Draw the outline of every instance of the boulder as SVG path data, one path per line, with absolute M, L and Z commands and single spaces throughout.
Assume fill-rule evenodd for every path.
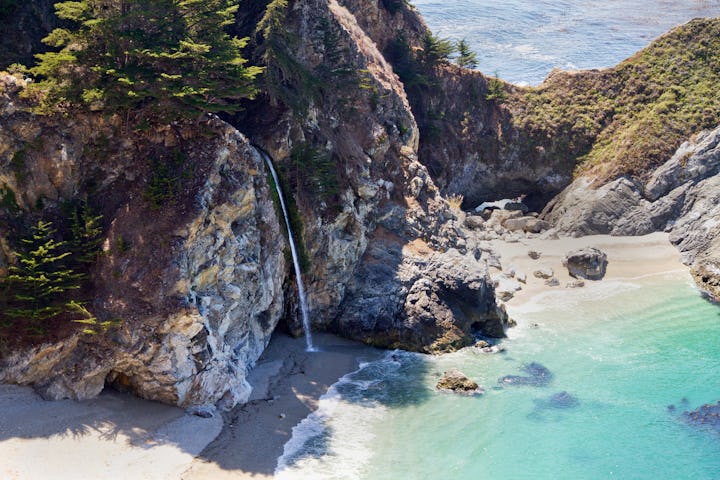
M 467 215 L 464 222 L 465 227 L 472 229 L 481 229 L 485 226 L 485 221 L 482 216 L 478 215 Z
M 530 250 L 529 252 L 528 250 L 528 255 L 531 259 L 536 260 L 540 258 L 542 254 L 541 253 L 534 250 Z
M 505 228 L 511 231 L 521 231 L 529 233 L 540 233 L 545 230 L 548 230 L 551 226 L 548 222 L 532 216 L 526 216 L 518 218 L 512 218 L 505 220 L 502 224 Z
M 457 369 L 453 368 L 445 372 L 438 382 L 436 387 L 441 390 L 448 390 L 460 393 L 483 393 L 483 392 L 479 385 Z
M 545 283 L 545 285 L 553 287 L 558 286 L 559 286 L 560 283 L 558 279 L 554 277 L 552 277 L 543 282 Z
M 524 273 L 516 273 L 516 275 L 515 277 L 518 282 L 525 284 L 527 281 L 527 275 Z
M 566 284 L 566 288 L 581 288 L 585 286 L 585 285 L 584 281 L 580 280 L 573 280 L 575 281 L 571 281 Z
M 537 278 L 544 279 L 549 279 L 553 277 L 554 276 L 554 272 L 552 268 L 548 267 L 544 267 L 534 271 L 533 275 Z
M 592 247 L 588 247 L 572 251 L 567 254 L 563 260 L 563 265 L 567 267 L 570 275 L 575 278 L 582 278 L 590 280 L 600 280 L 605 276 L 607 265 L 607 255 L 599 249 Z

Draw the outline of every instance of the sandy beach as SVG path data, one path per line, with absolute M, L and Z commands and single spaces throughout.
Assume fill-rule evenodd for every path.
M 28 387 L 0 385 L 0 475 L 3 480 L 141 480 L 270 478 L 293 427 L 314 410 L 321 395 L 342 376 L 358 368 L 359 360 L 371 360 L 381 355 L 380 351 L 330 335 L 318 334 L 313 338 L 321 351 L 313 353 L 305 352 L 305 341 L 276 333 L 249 379 L 254 388 L 250 403 L 229 412 L 208 419 L 190 415 L 181 409 L 140 399 L 131 395 L 108 390 L 95 399 L 87 401 L 44 401 Z
M 640 277 L 674 272 L 687 274 L 688 268 L 680 262 L 680 252 L 669 242 L 667 233 L 654 233 L 649 235 L 638 237 L 615 237 L 607 235 L 601 235 L 572 238 L 566 237 L 554 240 L 530 239 L 523 239 L 515 243 L 500 241 L 491 242 L 493 250 L 499 255 L 503 270 L 490 269 L 494 277 L 512 269 L 518 274 L 526 274 L 527 280 L 507 303 L 510 308 L 518 307 L 540 294 L 546 292 L 563 290 L 570 291 L 566 284 L 575 280 L 570 276 L 566 267 L 562 265 L 563 258 L 570 251 L 585 247 L 596 247 L 607 254 L 608 264 L 605 277 L 601 281 L 583 280 L 586 290 L 601 288 L 603 284 L 613 281 L 631 280 Z M 545 284 L 545 280 L 534 276 L 534 271 L 550 267 L 559 282 L 558 286 L 552 287 Z M 540 254 L 539 259 L 532 259 L 528 254 L 531 250 Z
M 211 418 L 202 418 L 188 414 L 181 409 L 143 400 L 114 391 L 103 392 L 97 399 L 83 402 L 65 401 L 45 402 L 27 387 L 0 385 L 0 478 L 11 480 L 73 479 L 149 479 L 217 480 L 271 478 L 284 445 L 290 439 L 293 427 L 317 408 L 319 398 L 342 376 L 357 369 L 360 362 L 379 358 L 381 351 L 327 334 L 314 334 L 314 341 L 321 351 L 313 353 L 306 352 L 304 339 L 295 339 L 277 333 L 248 379 L 254 388 L 250 403 Z M 513 243 L 494 241 L 491 246 L 499 255 L 503 270 L 492 269 L 493 277 L 512 270 L 527 277 L 526 283 L 507 303 L 511 315 L 525 303 L 545 292 L 573 291 L 565 285 L 572 280 L 561 260 L 567 252 L 585 246 L 596 246 L 607 254 L 609 263 L 605 280 L 585 282 L 584 292 L 618 280 L 629 280 L 671 272 L 682 274 L 688 270 L 680 263 L 678 251 L 668 242 L 667 234 L 657 233 L 643 237 L 621 237 L 599 236 L 553 240 L 526 239 Z M 561 285 L 552 288 L 532 273 L 542 267 L 552 268 Z M 527 255 L 530 249 L 540 253 L 538 260 Z

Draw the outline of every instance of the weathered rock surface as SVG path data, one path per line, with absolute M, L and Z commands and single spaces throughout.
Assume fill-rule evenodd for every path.
M 503 226 L 510 231 L 520 231 L 532 233 L 540 233 L 548 229 L 552 226 L 547 222 L 531 216 L 524 216 L 526 217 L 512 218 L 504 221 Z
M 605 275 L 608 263 L 606 254 L 597 248 L 591 247 L 581 248 L 567 253 L 562 261 L 563 266 L 567 267 L 570 276 L 577 278 L 582 278 L 590 280 L 601 280 Z
M 121 318 L 120 327 L 107 336 L 77 333 L 57 342 L 19 350 L 1 359 L 0 381 L 34 386 L 44 397 L 86 399 L 97 395 L 108 382 L 144 397 L 182 406 L 212 404 L 220 401 L 225 408 L 246 400 L 251 392 L 244 376 L 265 347 L 282 313 L 285 266 L 282 237 L 260 156 L 240 133 L 225 123 L 214 120 L 211 127 L 217 135 L 210 142 L 206 138 L 188 149 L 198 176 L 188 188 L 195 194 L 181 203 L 166 205 L 162 213 L 150 208 L 140 193 L 143 185 L 128 183 L 127 173 L 117 169 L 100 191 L 124 190 L 128 196 L 107 198 L 106 213 L 112 220 L 107 236 L 106 255 L 101 258 L 93 275 L 96 299 L 92 307 L 100 319 Z M 60 162 L 50 163 L 68 170 L 64 177 L 47 177 L 52 170 L 42 150 L 28 153 L 24 158 L 33 175 L 23 179 L 26 190 L 15 195 L 21 206 L 42 193 L 46 202 L 62 201 L 91 169 L 82 167 L 89 159 L 79 154 L 90 141 L 85 136 L 93 127 L 78 122 L 74 131 L 64 137 Z M 19 136 L 30 134 L 17 129 L 18 123 L 7 122 L 0 135 Z M 120 252 L 112 247 L 120 237 L 132 247 Z M 15 178 L 6 176 L 8 188 L 16 188 Z M 129 153 L 122 149 L 114 154 L 118 160 Z M 94 124 L 97 134 L 105 133 L 102 125 Z M 45 138 L 52 142 L 57 128 Z M 40 124 L 34 128 L 51 128 Z
M 406 245 L 395 243 L 372 243 L 355 276 L 348 286 L 348 294 L 336 319 L 336 329 L 344 334 L 379 346 L 435 353 L 450 351 L 472 344 L 474 332 L 493 337 L 502 337 L 508 321 L 507 313 L 495 303 L 486 263 L 476 260 L 471 254 L 462 254 L 454 248 L 443 253 L 432 251 L 419 241 Z
M 457 369 L 453 368 L 445 372 L 438 382 L 436 388 L 443 390 L 448 390 L 459 393 L 484 393 L 476 382 L 470 379 L 464 374 Z
M 682 145 L 668 161 L 652 172 L 644 183 L 624 177 L 596 188 L 591 179 L 580 177 L 548 204 L 542 216 L 556 227 L 559 232 L 577 236 L 595 234 L 630 235 L 642 235 L 657 231 L 669 231 L 671 241 L 681 250 L 683 261 L 691 267 L 699 284 L 717 298 L 720 298 L 720 127 L 714 130 L 702 132 Z

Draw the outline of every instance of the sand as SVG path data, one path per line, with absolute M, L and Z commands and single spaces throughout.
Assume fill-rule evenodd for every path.
M 109 391 L 90 401 L 44 401 L 29 388 L 0 384 L 0 477 L 4 480 L 94 480 L 111 479 L 154 480 L 178 478 L 208 443 L 221 432 L 222 418 L 204 418 L 188 415 L 181 409 L 139 399 L 130 395 Z
M 65 401 L 45 402 L 26 387 L 0 385 L 0 478 L 10 480 L 157 479 L 210 480 L 271 478 L 284 445 L 290 439 L 292 428 L 317 408 L 319 398 L 342 376 L 357 369 L 360 361 L 377 359 L 383 352 L 331 335 L 317 334 L 313 337 L 321 352 L 306 353 L 304 340 L 276 334 L 249 378 L 254 390 L 250 402 L 230 412 L 207 419 L 186 414 L 183 410 L 111 391 L 104 392 L 97 399 L 84 402 Z M 505 272 L 511 267 L 527 275 L 527 281 L 508 303 L 510 314 L 546 292 L 572 291 L 565 286 L 571 279 L 560 261 L 568 251 L 585 246 L 595 246 L 606 252 L 609 262 L 606 277 L 601 282 L 585 281 L 584 291 L 602 288 L 612 282 L 670 273 L 687 274 L 687 268 L 680 263 L 679 254 L 669 242 L 666 234 L 657 233 L 642 237 L 596 236 L 555 240 L 525 239 L 517 243 L 494 241 L 491 246 L 498 252 Z M 540 267 L 552 267 L 561 285 L 552 288 L 532 274 Z M 534 261 L 526 254 L 530 250 L 541 252 L 540 258 Z M 494 276 L 502 273 L 493 268 Z
M 278 458 L 282 455 L 284 445 L 291 437 L 292 428 L 317 408 L 319 398 L 342 376 L 357 369 L 360 361 L 370 361 L 380 357 L 382 352 L 364 345 L 327 334 L 315 334 L 312 339 L 321 352 L 309 353 L 304 351 L 304 341 L 277 334 L 261 358 L 250 382 L 254 386 L 253 401 L 228 414 L 226 427 L 221 434 L 198 458 L 182 476 L 182 480 L 211 480 L 272 478 Z
M 342 376 L 357 369 L 361 360 L 372 360 L 383 353 L 364 345 L 324 334 L 313 337 L 321 352 L 305 353 L 305 341 L 276 333 L 249 379 L 254 388 L 250 403 L 225 414 L 207 418 L 189 415 L 182 409 L 139 399 L 131 395 L 108 390 L 95 399 L 87 401 L 44 401 L 28 387 L 0 384 L 0 480 L 142 480 L 270 478 L 293 427 L 314 410 L 321 395 Z
M 521 284 L 522 290 L 518 291 L 507 303 L 510 308 L 518 307 L 545 292 L 568 290 L 567 283 L 577 280 L 569 276 L 567 268 L 562 265 L 562 259 L 570 251 L 584 247 L 596 247 L 606 253 L 608 260 L 608 265 L 605 277 L 601 281 L 584 280 L 584 290 L 602 289 L 604 284 L 615 281 L 630 281 L 645 277 L 672 273 L 687 274 L 688 268 L 681 263 L 679 251 L 670 244 L 667 233 L 654 233 L 649 235 L 637 237 L 616 237 L 605 235 L 599 235 L 576 238 L 562 238 L 555 240 L 524 239 L 516 243 L 497 241 L 491 242 L 492 247 L 500 256 L 503 272 L 512 269 L 527 276 L 527 284 Z M 533 274 L 537 269 L 550 267 L 559 281 L 559 286 L 552 287 L 545 284 L 545 279 L 536 278 Z M 533 260 L 527 253 L 532 250 L 541 254 L 537 260 Z M 491 268 L 493 277 L 500 274 L 499 270 Z

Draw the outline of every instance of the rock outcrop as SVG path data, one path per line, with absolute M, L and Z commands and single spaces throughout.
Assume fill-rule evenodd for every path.
M 720 271 L 720 127 L 714 130 L 702 132 L 682 145 L 668 161 L 650 173 L 644 183 L 626 178 L 621 178 L 597 187 L 590 178 L 580 177 L 549 203 L 542 216 L 554 225 L 559 232 L 572 235 L 608 234 L 617 235 L 642 235 L 657 231 L 669 231 L 671 240 L 682 253 L 683 261 L 691 267 L 700 284 L 719 299 Z
M 286 274 L 282 235 L 260 157 L 244 136 L 218 119 L 204 126 L 213 132 L 212 140 L 188 130 L 149 137 L 119 138 L 116 148 L 106 153 L 115 162 L 99 163 L 90 152 L 98 140 L 118 133 L 99 118 L 77 119 L 67 131 L 50 118 L 29 122 L 25 113 L 17 114 L 4 103 L 1 133 L 4 159 L 16 157 L 21 150 L 26 175 L 18 175 L 12 164 L 0 163 L 0 184 L 14 195 L 16 213 L 41 198 L 50 213 L 89 180 L 103 178 L 96 188 L 107 226 L 105 252 L 92 271 L 93 313 L 101 320 L 111 320 L 120 325 L 106 334 L 72 333 L 56 342 L 17 349 L 1 358 L 0 381 L 34 386 L 44 397 L 86 399 L 98 394 L 108 383 L 150 399 L 183 406 L 220 403 L 227 407 L 246 400 L 251 392 L 245 376 L 266 345 L 283 311 L 283 284 Z M 136 150 L 162 152 L 180 140 L 185 146 L 181 150 L 192 164 L 196 175 L 184 184 L 188 197 L 168 198 L 162 210 L 151 207 L 144 195 L 147 167 L 133 160 Z
M 570 276 L 577 278 L 582 278 L 590 280 L 601 280 L 605 275 L 608 263 L 606 254 L 597 248 L 591 247 L 584 248 L 572 251 L 566 254 L 562 261 L 563 266 L 567 267 Z
M 483 393 L 483 391 L 476 382 L 470 379 L 464 374 L 457 369 L 453 368 L 445 372 L 438 382 L 436 388 L 443 390 L 447 390 L 459 393 Z

